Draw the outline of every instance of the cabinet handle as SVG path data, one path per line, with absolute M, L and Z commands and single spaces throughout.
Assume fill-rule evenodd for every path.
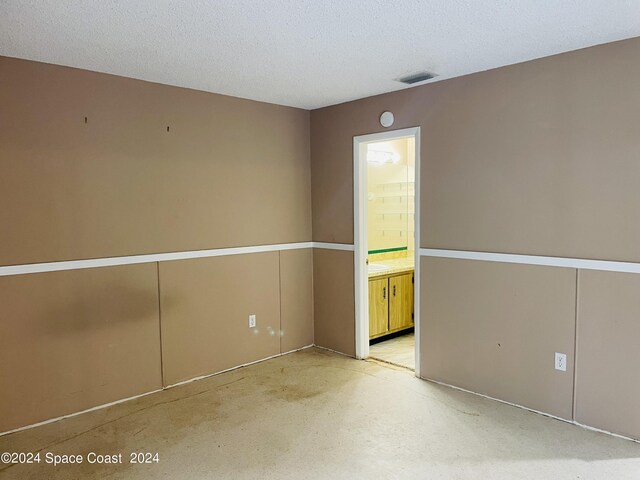
M 383 287 L 383 300 L 386 299 L 386 287 Z
M 395 298 L 396 294 L 396 285 L 394 285 L 393 288 L 393 295 Z

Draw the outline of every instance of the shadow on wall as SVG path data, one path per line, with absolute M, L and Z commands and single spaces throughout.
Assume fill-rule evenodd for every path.
M 32 334 L 41 335 L 66 336 L 70 334 L 111 329 L 119 324 L 146 321 L 151 317 L 158 315 L 158 297 L 149 290 L 130 285 L 124 285 L 120 283 L 110 283 L 99 289 L 82 287 L 74 291 L 73 295 L 61 296 L 57 297 L 55 305 L 48 304 L 46 310 L 41 310 L 35 317 Z M 34 302 L 38 304 L 38 293 L 34 292 Z

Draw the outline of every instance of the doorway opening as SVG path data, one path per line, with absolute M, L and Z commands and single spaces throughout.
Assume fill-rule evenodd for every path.
M 420 131 L 418 127 L 354 137 L 354 215 L 356 326 L 356 356 L 361 359 L 372 358 L 414 370 L 419 375 L 419 302 L 419 203 Z

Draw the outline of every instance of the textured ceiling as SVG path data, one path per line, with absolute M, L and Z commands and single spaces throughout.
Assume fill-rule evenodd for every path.
M 435 0 L 196 0 L 189 1 L 145 0 L 0 0 L 0 55 L 36 60 L 236 96 L 310 109 L 407 87 L 393 79 L 422 70 L 436 72 L 438 80 L 640 35 L 640 0 L 515 0 L 507 1 Z

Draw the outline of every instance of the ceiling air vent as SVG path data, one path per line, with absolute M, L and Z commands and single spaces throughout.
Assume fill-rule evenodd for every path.
M 429 72 L 420 72 L 413 74 L 398 79 L 398 81 L 409 85 L 425 81 L 433 78 L 437 75 Z

